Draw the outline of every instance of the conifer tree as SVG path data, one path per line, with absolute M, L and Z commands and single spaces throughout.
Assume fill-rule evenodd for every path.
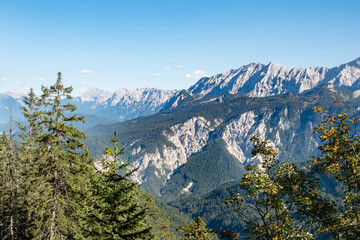
M 86 189 L 86 177 L 90 171 L 90 167 L 92 162 L 85 145 L 80 141 L 85 138 L 85 134 L 81 132 L 72 125 L 73 122 L 79 121 L 83 121 L 83 117 L 79 117 L 72 113 L 77 108 L 73 105 L 68 103 L 63 103 L 64 99 L 71 99 L 71 87 L 65 88 L 62 84 L 61 73 L 58 73 L 58 78 L 55 84 L 49 87 L 42 87 L 43 94 L 38 101 L 31 91 L 26 103 L 27 107 L 24 112 L 29 124 L 27 128 L 22 128 L 28 130 L 27 134 L 23 134 L 23 139 L 30 144 L 30 149 L 35 151 L 36 155 L 29 155 L 31 170 L 29 179 L 32 187 L 29 194 L 31 195 L 32 203 L 28 210 L 31 217 L 31 227 L 30 232 L 34 239 L 70 239 L 80 234 L 78 225 L 76 219 L 76 214 L 80 206 L 78 201 L 80 193 Z M 39 106 L 42 111 L 37 111 Z
M 18 164 L 18 160 L 14 145 L 6 135 L 4 131 L 0 138 L 0 238 L 5 240 L 6 239 L 14 240 L 17 239 L 25 239 L 24 232 L 24 212 L 22 208 L 22 204 L 21 199 L 19 195 L 19 171 L 20 167 Z
M 40 110 L 41 102 L 39 98 L 35 94 L 32 88 L 31 88 L 27 96 L 24 97 L 23 101 L 23 105 L 21 109 L 25 118 L 27 122 L 23 124 L 18 123 L 18 127 L 21 131 L 19 135 L 22 140 L 24 153 L 28 153 L 30 158 L 34 157 L 33 154 L 35 155 L 39 137 L 43 132 L 44 128 L 41 122 L 41 116 L 42 112 Z M 31 159 L 28 160 L 31 161 Z
M 146 221 L 146 225 L 151 227 L 151 231 L 154 236 L 150 235 L 150 238 L 143 238 L 146 239 L 151 239 L 153 236 L 155 240 L 168 240 L 175 239 L 175 235 L 171 233 L 170 228 L 170 223 L 169 221 L 156 204 L 154 198 L 151 194 L 151 193 L 145 190 L 141 190 L 139 195 L 141 207 L 146 209 L 146 216 L 147 214 Z
M 111 149 L 107 147 L 104 152 L 105 156 L 98 161 L 100 161 L 98 173 L 97 177 L 93 180 L 93 193 L 92 198 L 93 206 L 91 206 L 90 215 L 87 217 L 88 225 L 86 230 L 88 239 L 95 239 L 99 240 L 104 239 L 111 240 L 130 239 L 148 239 L 152 238 L 150 227 L 146 225 L 146 209 L 140 207 L 138 196 L 139 192 L 137 183 L 133 182 L 130 178 L 135 169 L 128 169 L 130 163 L 121 161 L 118 156 L 123 153 L 124 149 L 118 147 L 118 140 L 115 132 L 112 140 L 113 148 Z
M 26 193 L 30 186 L 30 184 L 24 176 L 27 172 L 29 166 L 25 160 L 31 145 L 29 141 L 20 144 L 13 140 L 14 131 L 13 131 L 12 108 L 10 104 L 10 139 L 7 138 L 5 133 L 1 136 L 0 147 L 0 194 L 1 198 L 0 207 L 0 235 L 1 239 L 32 239 L 28 235 L 26 231 L 28 227 L 28 216 L 27 207 L 30 203 L 27 201 L 29 198 Z M 34 92 L 31 90 L 28 97 L 25 97 L 25 106 L 29 106 L 29 102 L 34 102 Z M 23 107 L 25 117 L 29 116 L 34 109 L 27 109 L 30 111 L 25 111 L 26 107 Z M 19 124 L 20 130 L 25 130 L 24 126 Z
M 27 95 L 23 99 L 23 105 L 21 109 L 26 122 L 22 124 L 18 123 L 18 127 L 20 131 L 19 136 L 22 140 L 19 144 L 20 146 L 19 163 L 21 164 L 20 185 L 19 183 L 20 193 L 22 198 L 23 208 L 26 218 L 23 223 L 24 225 L 25 235 L 30 239 L 34 238 L 32 237 L 31 230 L 35 227 L 31 212 L 36 213 L 32 208 L 36 203 L 38 194 L 39 186 L 37 185 L 39 178 L 38 167 L 37 165 L 41 156 L 42 156 L 39 145 L 39 138 L 44 132 L 44 128 L 41 122 L 42 111 L 40 111 L 41 103 L 40 98 L 36 96 L 32 88 L 31 88 Z
M 198 217 L 196 221 L 192 221 L 190 224 L 180 227 L 180 231 L 185 235 L 185 239 L 184 237 L 183 240 L 212 240 L 216 238 L 213 236 L 217 234 L 212 230 L 206 228 L 206 225 L 203 220 L 199 217 Z

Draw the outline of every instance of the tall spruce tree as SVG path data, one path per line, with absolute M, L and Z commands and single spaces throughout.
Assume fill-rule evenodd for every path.
M 210 229 L 207 229 L 205 224 L 203 220 L 199 217 L 198 217 L 196 221 L 192 221 L 190 224 L 183 226 L 180 227 L 180 231 L 185 235 L 185 238 L 182 238 L 182 240 L 214 240 L 215 238 L 216 232 Z
M 26 105 L 28 109 L 24 109 L 24 114 L 28 121 L 27 134 L 23 134 L 23 139 L 29 143 L 31 152 L 36 153 L 28 156 L 31 162 L 29 171 L 28 179 L 32 186 L 29 195 L 32 203 L 28 210 L 31 217 L 31 223 L 30 233 L 34 239 L 71 239 L 80 235 L 80 228 L 76 219 L 76 214 L 80 208 L 78 199 L 82 191 L 86 190 L 87 185 L 86 181 L 86 177 L 89 173 L 92 161 L 89 157 L 87 149 L 81 140 L 85 139 L 85 134 L 81 132 L 72 125 L 72 122 L 83 121 L 83 117 L 79 117 L 72 113 L 76 108 L 73 104 L 63 103 L 71 98 L 72 87 L 65 88 L 62 83 L 61 73 L 59 71 L 57 80 L 55 84 L 49 87 L 42 87 L 42 93 L 41 97 L 38 101 L 31 91 Z M 37 111 L 39 106 L 42 111 Z
M 8 139 L 5 132 L 1 135 L 0 142 L 0 235 L 1 239 L 26 239 L 25 234 L 25 219 L 26 213 L 23 200 L 25 200 L 21 194 L 21 180 L 20 178 L 23 166 L 19 160 L 20 155 L 16 143 L 13 139 L 13 132 L 12 105 L 10 105 L 10 133 Z
M 34 92 L 32 88 L 31 88 L 27 95 L 23 99 L 23 105 L 21 109 L 26 120 L 23 124 L 18 123 L 18 127 L 20 131 L 19 136 L 22 141 L 19 143 L 20 147 L 19 161 L 22 167 L 21 168 L 20 183 L 19 185 L 21 198 L 22 196 L 23 209 L 27 219 L 23 223 L 26 237 L 32 240 L 33 236 L 31 231 L 35 226 L 33 216 L 37 214 L 32 207 L 35 205 L 38 198 L 38 194 L 39 186 L 37 185 L 39 178 L 38 167 L 37 165 L 42 154 L 40 150 L 39 139 L 44 132 L 44 128 L 41 122 L 42 113 L 40 110 L 41 104 L 41 100 Z
M 8 138 L 4 132 L 0 138 L 0 238 L 13 240 L 18 239 L 26 239 L 24 234 L 25 226 L 24 224 L 26 215 L 24 211 L 22 198 L 19 193 L 21 189 L 19 189 L 20 180 L 19 179 L 21 166 L 19 164 L 19 160 L 15 144 Z
M 112 149 L 107 147 L 104 152 L 105 156 L 99 159 L 98 173 L 93 181 L 93 192 L 91 201 L 93 204 L 87 218 L 88 224 L 86 231 L 88 239 L 94 239 L 99 240 L 104 239 L 108 240 L 133 239 L 151 239 L 152 235 L 150 231 L 150 227 L 146 225 L 146 209 L 140 207 L 138 196 L 139 192 L 137 183 L 133 182 L 130 178 L 135 169 L 129 169 L 129 162 L 123 162 L 117 157 L 123 153 L 123 149 L 118 147 L 118 140 L 115 132 L 112 140 L 113 145 Z
M 23 105 L 21 109 L 26 120 L 26 123 L 22 124 L 18 123 L 18 127 L 21 131 L 19 135 L 22 140 L 22 145 L 24 148 L 24 153 L 28 153 L 30 159 L 27 159 L 31 162 L 31 158 L 33 158 L 37 148 L 39 137 L 43 132 L 44 127 L 41 123 L 41 116 L 42 112 L 40 110 L 41 103 L 40 98 L 36 96 L 32 88 L 31 88 L 27 96 L 24 97 L 23 101 Z

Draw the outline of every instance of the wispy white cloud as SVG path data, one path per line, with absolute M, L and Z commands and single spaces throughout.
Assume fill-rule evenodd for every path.
M 184 67 L 181 65 L 177 65 L 176 68 L 178 69 L 182 69 Z
M 30 90 L 30 86 L 29 88 L 28 86 L 24 88 L 25 91 L 29 91 Z
M 191 78 L 198 79 L 203 77 L 207 77 L 207 75 L 205 75 L 205 71 L 201 70 L 197 70 L 192 73 L 187 73 L 186 76 L 185 74 L 186 78 Z
M 85 74 L 93 74 L 94 72 L 92 70 L 84 69 L 80 71 L 80 73 Z
M 43 81 L 46 79 L 42 77 L 41 77 L 36 80 Z
M 17 83 L 16 81 L 16 85 L 19 85 L 23 82 L 18 81 Z
M 86 85 L 88 83 L 82 82 L 80 82 L 80 85 Z
M 5 76 L 4 78 L 3 76 L 2 81 L 7 81 L 8 80 Z
M 152 74 L 147 74 L 148 76 L 159 77 L 163 75 L 160 73 L 154 73 Z
M 163 69 L 165 70 L 170 70 L 172 68 L 168 66 Z

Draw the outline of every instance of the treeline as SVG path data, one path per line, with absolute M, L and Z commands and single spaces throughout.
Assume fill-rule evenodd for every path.
M 134 170 L 129 167 L 130 163 L 122 161 L 118 156 L 124 152 L 118 145 L 116 134 L 112 140 L 113 146 L 105 149 L 105 154 L 95 163 L 82 141 L 86 136 L 72 125 L 76 122 L 85 120 L 73 113 L 77 109 L 63 99 L 71 99 L 72 87 L 63 87 L 61 73 L 59 73 L 56 83 L 49 87 L 42 87 L 42 95 L 36 96 L 32 89 L 25 98 L 22 110 L 27 122 L 18 126 L 21 131 L 19 141 L 15 141 L 11 130 L 8 138 L 4 132 L 0 137 L 0 239 L 48 239 L 52 240 L 61 239 L 171 239 L 175 237 L 170 231 L 169 222 L 155 205 L 154 200 L 149 193 L 139 190 L 137 183 L 133 182 L 130 178 Z

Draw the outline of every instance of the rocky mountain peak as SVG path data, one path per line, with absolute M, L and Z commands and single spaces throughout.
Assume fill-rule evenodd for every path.
M 122 121 L 156 113 L 160 111 L 166 101 L 173 96 L 177 92 L 174 90 L 163 90 L 155 88 L 138 88 L 134 90 L 130 90 L 125 88 L 120 88 L 113 92 L 95 88 L 90 88 L 85 91 L 81 97 L 75 100 L 79 112 L 84 113 L 101 116 L 116 121 Z
M 91 87 L 84 91 L 80 98 L 85 102 L 88 101 L 97 101 L 102 102 L 111 97 L 113 93 L 112 92 L 97 88 Z
M 240 93 L 253 97 L 262 97 L 292 92 L 299 93 L 309 90 L 320 84 L 328 83 L 332 83 L 336 86 L 357 89 L 359 85 L 360 73 L 360 57 L 348 63 L 330 69 L 325 67 L 307 68 L 298 67 L 294 68 L 284 66 L 271 62 L 267 65 L 254 62 L 243 66 L 238 69 L 233 69 L 229 71 L 209 77 L 200 79 L 199 81 L 189 88 L 189 92 L 203 96 L 214 95 L 219 95 L 229 93 L 233 94 Z
M 21 98 L 25 96 L 22 92 L 14 90 L 15 91 L 8 91 L 5 93 L 1 93 L 0 96 L 2 98 L 9 98 L 9 97 L 14 99 L 16 100 L 20 100 Z
M 358 58 L 357 58 L 354 60 L 348 63 L 347 65 L 357 68 L 360 68 L 360 57 Z

